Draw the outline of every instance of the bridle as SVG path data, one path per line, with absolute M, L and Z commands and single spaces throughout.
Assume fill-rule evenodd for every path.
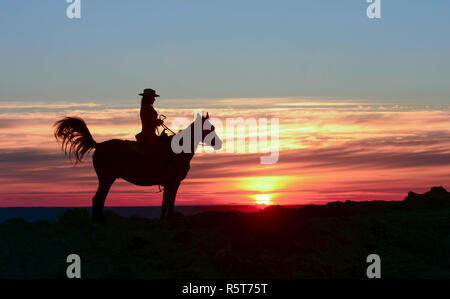
M 164 124 L 164 122 L 161 125 L 164 129 L 170 132 L 174 135 L 176 135 L 176 133 L 170 129 L 167 125 Z M 166 115 L 160 114 L 158 118 L 162 121 L 163 121 L 168 117 L 164 116 Z M 200 143 L 200 144 L 203 148 L 205 145 L 205 144 L 202 140 Z M 158 128 L 156 128 L 158 133 L 159 135 L 159 131 Z

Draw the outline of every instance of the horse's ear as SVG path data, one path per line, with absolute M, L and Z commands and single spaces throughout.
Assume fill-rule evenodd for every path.
M 207 111 L 206 119 L 209 119 L 209 113 Z

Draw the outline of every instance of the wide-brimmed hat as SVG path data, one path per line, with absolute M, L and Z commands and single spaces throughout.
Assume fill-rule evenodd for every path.
M 146 89 L 144 89 L 143 93 L 138 94 L 141 96 L 145 96 L 160 97 L 160 95 L 156 94 L 156 91 L 152 89 L 148 88 Z

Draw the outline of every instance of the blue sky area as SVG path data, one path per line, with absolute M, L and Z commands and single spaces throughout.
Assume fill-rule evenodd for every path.
M 355 99 L 407 103 L 448 104 L 450 99 L 450 1 L 382 0 L 382 19 L 370 21 L 366 15 L 366 0 L 255 1 L 251 0 L 240 1 L 182 0 L 145 1 L 81 0 L 81 20 L 71 20 L 66 17 L 67 2 L 63 0 L 11 1 L 0 0 L 0 101 L 93 101 L 101 103 L 118 103 L 137 99 L 136 93 L 146 87 L 154 87 L 165 98 L 290 97 L 320 97 L 340 99 Z

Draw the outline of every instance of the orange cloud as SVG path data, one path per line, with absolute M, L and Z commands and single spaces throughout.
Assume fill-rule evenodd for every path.
M 446 185 L 450 178 L 450 117 L 448 108 L 386 105 L 349 102 L 338 102 L 289 99 L 240 99 L 222 99 L 202 102 L 191 100 L 168 100 L 160 105 L 159 112 L 167 116 L 167 125 L 177 116 L 192 119 L 195 108 L 201 108 L 215 118 L 240 117 L 245 118 L 276 117 L 280 119 L 280 157 L 278 163 L 273 165 L 260 165 L 259 160 L 261 153 L 202 153 L 195 157 L 188 177 L 181 186 L 178 199 L 178 204 L 209 204 L 252 203 L 257 192 L 271 194 L 274 203 L 285 204 L 299 204 L 337 200 L 401 199 L 408 190 L 422 191 L 433 185 Z M 97 184 L 89 157 L 79 166 L 73 167 L 63 155 L 52 134 L 52 123 L 64 115 L 77 115 L 84 118 L 96 140 L 101 141 L 113 138 L 132 139 L 140 129 L 139 108 L 137 104 L 116 106 L 112 105 L 84 104 L 6 103 L 0 111 L 0 166 L 3 170 L 0 175 L 0 206 L 32 205 L 89 206 Z M 162 195 L 154 192 L 158 189 L 137 187 L 119 180 L 112 189 L 106 205 L 159 205 Z M 245 138 L 247 134 L 241 134 L 236 138 Z

